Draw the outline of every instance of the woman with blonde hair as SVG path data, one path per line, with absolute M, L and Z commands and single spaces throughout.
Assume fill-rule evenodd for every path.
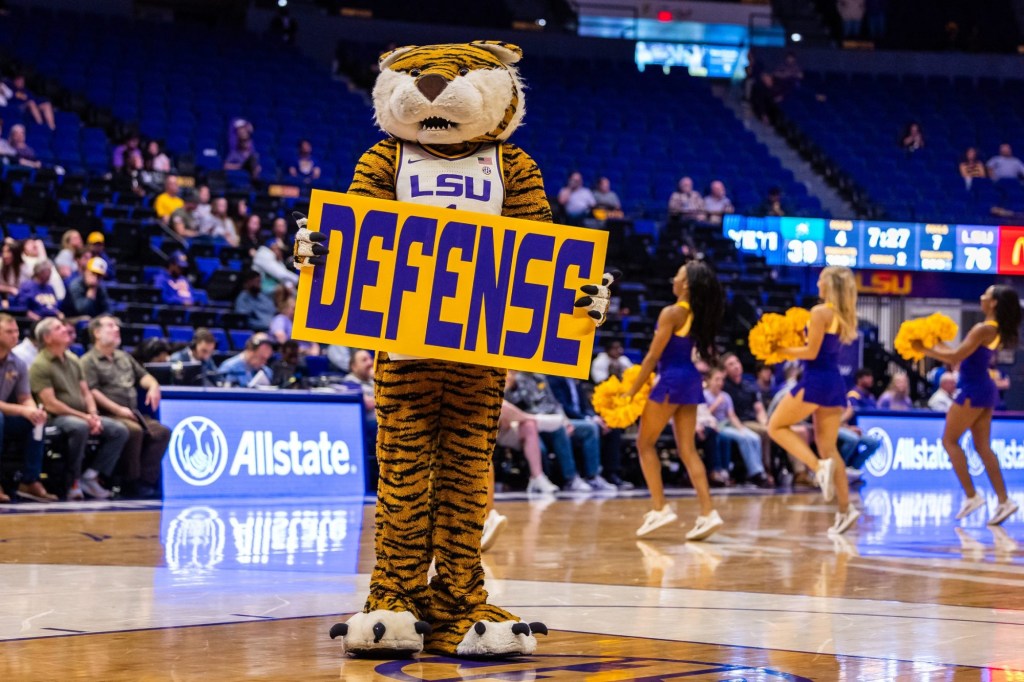
M 791 455 L 798 459 L 813 471 L 826 501 L 838 498 L 839 509 L 829 533 L 843 533 L 854 524 L 860 513 L 849 501 L 849 489 L 844 466 L 837 447 L 837 440 L 842 415 L 847 403 L 845 384 L 839 370 L 839 352 L 842 345 L 852 343 L 857 337 L 856 301 L 857 291 L 853 273 L 846 267 L 826 267 L 818 279 L 819 295 L 823 302 L 811 309 L 811 317 L 807 327 L 807 343 L 802 347 L 781 349 L 781 353 L 793 359 L 804 361 L 803 377 L 782 399 L 769 420 L 768 429 L 770 437 Z M 813 415 L 815 440 L 821 460 L 817 458 L 802 437 L 791 428 Z

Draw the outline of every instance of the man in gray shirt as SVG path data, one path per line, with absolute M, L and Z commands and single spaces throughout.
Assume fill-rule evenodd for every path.
M 1014 156 L 1010 144 L 1004 143 L 1000 145 L 999 154 L 991 158 L 986 165 L 990 178 L 994 181 L 1009 179 L 1024 179 L 1024 165 L 1019 158 Z

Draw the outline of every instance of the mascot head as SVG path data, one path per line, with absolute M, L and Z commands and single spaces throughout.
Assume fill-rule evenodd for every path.
M 506 140 L 519 125 L 525 113 L 523 86 L 515 66 L 522 54 L 520 47 L 502 42 L 475 41 L 471 43 L 400 47 L 380 57 L 380 72 L 373 90 L 376 122 L 381 129 L 399 139 L 432 145 Z

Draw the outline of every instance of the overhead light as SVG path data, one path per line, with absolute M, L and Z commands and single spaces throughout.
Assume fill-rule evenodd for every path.
M 545 18 L 541 18 L 536 21 L 537 25 L 541 27 L 545 27 L 547 23 Z
M 287 6 L 288 4 L 288 0 L 278 0 L 277 5 L 282 8 Z
M 799 33 L 795 33 L 791 34 L 790 38 L 792 42 L 797 43 L 802 41 L 802 35 Z

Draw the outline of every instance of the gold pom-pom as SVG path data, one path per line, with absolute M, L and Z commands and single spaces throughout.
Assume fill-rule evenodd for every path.
M 952 319 L 941 313 L 934 313 L 927 317 L 908 320 L 902 323 L 894 340 L 894 348 L 901 357 L 911 361 L 918 361 L 925 357 L 923 353 L 915 351 L 913 347 L 914 342 L 919 342 L 924 348 L 929 349 L 935 347 L 939 341 L 952 341 L 956 336 L 959 327 Z
M 613 376 L 595 387 L 592 399 L 593 408 L 610 428 L 627 428 L 637 421 L 642 413 L 654 381 L 653 375 L 644 383 L 632 399 L 626 399 L 622 396 L 632 385 L 640 371 L 640 365 L 635 365 L 625 370 L 621 382 L 617 377 Z
M 811 312 L 805 308 L 793 307 L 786 311 L 785 317 L 800 340 L 795 346 L 804 345 L 806 342 L 806 330 L 811 318 Z
M 784 362 L 790 358 L 778 352 L 783 348 L 801 346 L 805 344 L 805 327 L 810 318 L 810 312 L 800 308 L 791 308 L 785 315 L 766 313 L 751 330 L 748 337 L 748 342 L 751 353 L 765 364 L 772 365 Z

